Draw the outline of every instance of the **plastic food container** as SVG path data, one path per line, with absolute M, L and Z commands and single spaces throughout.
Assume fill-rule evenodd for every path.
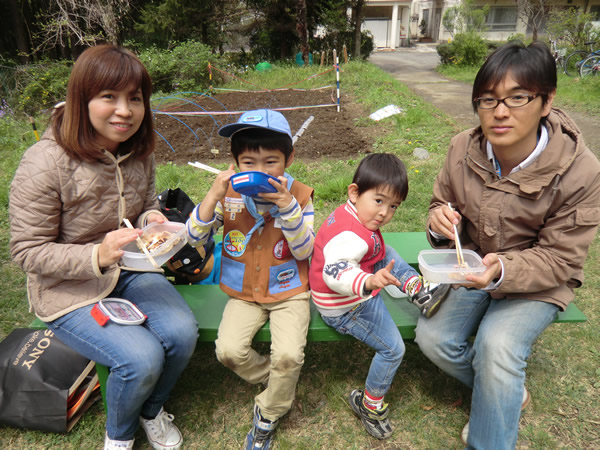
M 239 193 L 251 197 L 255 197 L 259 193 L 274 193 L 278 190 L 268 182 L 269 178 L 279 183 L 278 179 L 265 173 L 257 171 L 247 171 L 245 172 L 241 172 L 231 176 L 230 180 L 232 184 L 232 188 Z
M 142 241 L 147 242 L 149 252 L 159 266 L 162 266 L 186 244 L 186 229 L 184 223 L 174 222 L 166 222 L 162 224 L 153 222 L 142 229 L 143 233 L 141 237 Z M 124 266 L 142 270 L 156 270 L 144 253 L 137 245 L 135 240 L 122 248 L 124 251 L 121 261 Z
M 433 283 L 452 284 L 456 283 L 461 284 L 468 284 L 469 282 L 465 280 L 466 276 L 472 274 L 478 275 L 484 272 L 486 268 L 483 264 L 481 257 L 475 252 L 471 250 L 463 250 L 463 255 L 466 267 L 458 267 L 456 249 L 449 249 L 447 250 L 424 250 L 419 253 L 418 258 L 419 267 L 422 274 L 425 279 Z

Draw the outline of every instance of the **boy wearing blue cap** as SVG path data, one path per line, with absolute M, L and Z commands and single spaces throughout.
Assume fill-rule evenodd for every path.
M 304 361 L 304 350 L 310 317 L 308 274 L 308 262 L 313 250 L 314 230 L 313 189 L 292 178 L 285 170 L 293 162 L 294 152 L 289 124 L 280 112 L 263 109 L 245 112 L 237 122 L 221 127 L 219 135 L 231 138 L 231 152 L 240 171 L 260 171 L 277 178 L 266 180 L 276 191 L 272 193 L 240 194 L 233 189 L 230 179 L 235 173 L 233 164 L 219 174 L 201 204 L 197 205 L 187 222 L 188 240 L 194 246 L 201 245 L 223 225 L 223 247 L 220 288 L 231 297 L 225 307 L 216 342 L 216 354 L 219 361 L 252 384 L 263 383 L 266 387 L 255 399 L 253 425 L 246 438 L 245 449 L 268 449 L 279 419 L 291 408 L 300 371 Z M 270 319 L 271 343 L 270 355 L 259 355 L 251 346 L 254 334 Z

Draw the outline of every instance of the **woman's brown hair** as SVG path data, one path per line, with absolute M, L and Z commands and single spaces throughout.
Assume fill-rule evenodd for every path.
M 152 90 L 152 83 L 149 75 L 139 58 L 125 48 L 104 44 L 86 49 L 79 57 L 75 63 L 69 78 L 65 105 L 56 109 L 52 119 L 52 129 L 57 143 L 73 158 L 90 161 L 99 159 L 104 151 L 96 142 L 95 131 L 90 120 L 88 105 L 91 99 L 103 90 L 122 90 L 132 85 L 141 87 L 145 113 L 143 120 L 137 132 L 125 142 L 119 145 L 119 153 L 133 152 L 137 158 L 145 158 L 154 151 L 155 142 L 152 114 L 150 108 L 150 98 Z

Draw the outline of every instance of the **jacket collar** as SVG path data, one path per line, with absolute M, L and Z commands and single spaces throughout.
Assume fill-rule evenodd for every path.
M 525 194 L 534 194 L 551 184 L 553 179 L 557 176 L 562 176 L 567 169 L 571 166 L 574 160 L 585 148 L 581 133 L 572 120 L 561 110 L 553 108 L 544 123 L 547 129 L 549 142 L 543 153 L 529 166 L 515 173 L 502 178 L 502 180 L 514 183 Z M 487 139 L 483 136 L 481 126 L 472 130 L 466 156 L 481 168 L 494 173 L 493 167 L 486 154 Z

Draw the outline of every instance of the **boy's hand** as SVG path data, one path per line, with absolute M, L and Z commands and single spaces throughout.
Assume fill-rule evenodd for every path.
M 229 185 L 229 181 L 231 177 L 235 174 L 234 165 L 231 163 L 228 169 L 220 172 L 216 177 L 206 197 L 211 196 L 218 201 L 224 197 L 227 191 Z
M 443 235 L 450 240 L 454 240 L 455 238 L 453 225 L 458 225 L 461 220 L 461 215 L 457 211 L 450 209 L 447 205 L 443 205 L 433 210 L 431 214 L 430 226 L 432 231 Z
M 384 287 L 390 285 L 400 286 L 400 282 L 398 280 L 391 272 L 393 268 L 394 264 L 394 260 L 391 260 L 389 264 L 385 267 L 379 270 L 372 276 L 368 278 L 365 283 L 365 289 L 370 291 Z
M 269 178 L 268 182 L 278 190 L 274 193 L 259 193 L 258 196 L 268 201 L 277 205 L 279 209 L 287 207 L 292 201 L 292 195 L 287 188 L 287 179 L 283 176 L 278 177 L 279 183 Z
M 199 207 L 198 213 L 200 220 L 206 222 L 210 221 L 213 216 L 217 204 L 225 195 L 229 185 L 229 180 L 235 173 L 234 165 L 230 164 L 229 168 L 217 174 L 216 178 Z

